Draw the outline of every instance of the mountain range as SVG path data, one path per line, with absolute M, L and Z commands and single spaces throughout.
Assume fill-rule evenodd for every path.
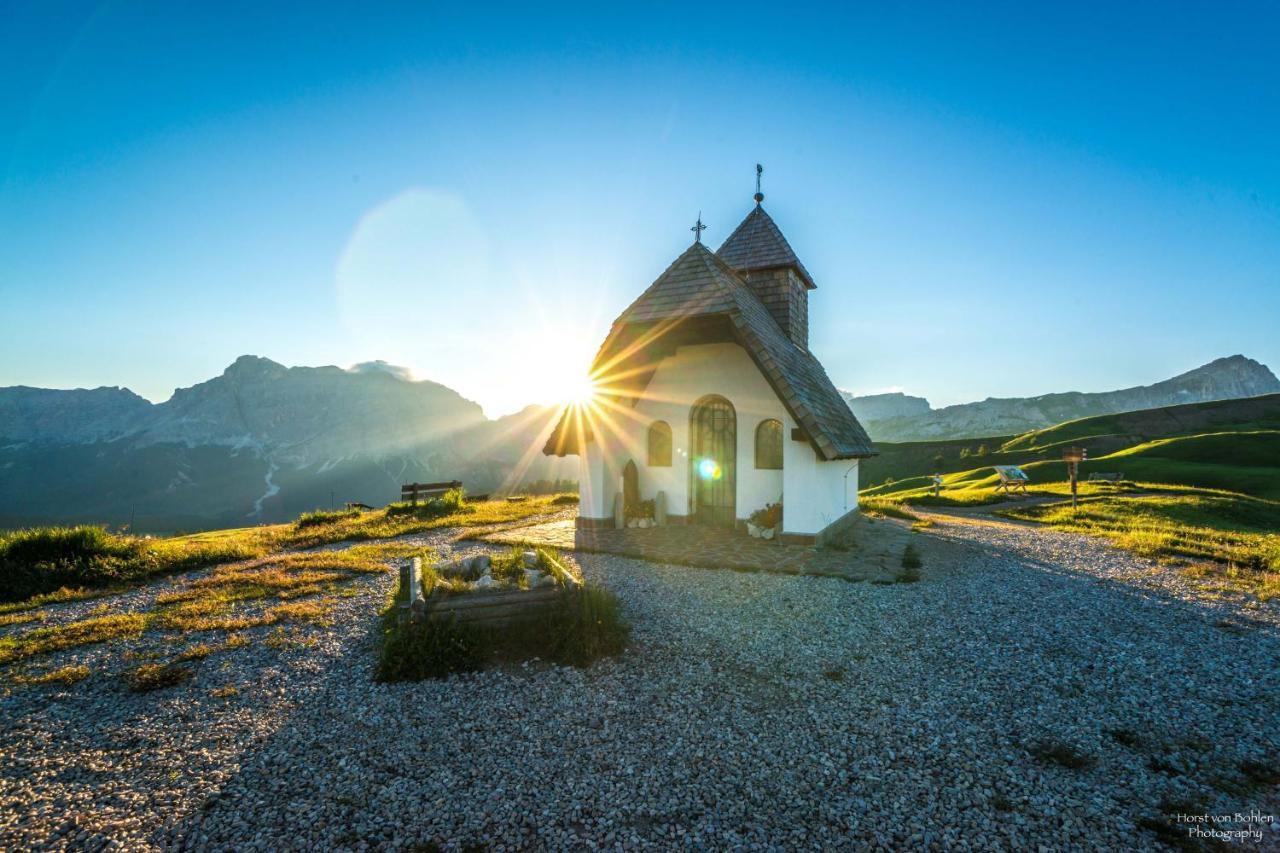
M 76 521 L 130 524 L 138 531 L 193 530 L 287 520 L 306 510 L 357 501 L 377 506 L 397 498 L 401 483 L 460 479 L 472 493 L 502 490 L 530 480 L 577 479 L 576 458 L 546 458 L 539 452 L 558 412 L 538 405 L 496 420 L 487 419 L 479 406 L 443 384 L 410 380 L 401 370 L 377 361 L 353 367 L 286 367 L 268 359 L 245 355 L 213 379 L 176 391 L 170 399 L 156 405 L 125 388 L 54 390 L 18 386 L 0 389 L 0 527 Z M 1085 416 L 1278 392 L 1280 382 L 1263 364 L 1233 355 L 1154 385 L 1096 394 L 1069 393 L 984 401 L 934 410 L 924 398 L 890 394 L 846 398 L 875 440 L 894 441 L 1010 435 Z
M 926 399 L 897 393 L 856 396 L 847 391 L 842 394 L 873 440 L 891 442 L 920 441 L 1014 435 L 1085 417 L 1191 403 L 1256 396 L 1280 391 L 1280 381 L 1267 366 L 1239 354 L 1216 360 L 1169 379 L 1149 385 L 1098 393 L 1068 392 L 1021 398 L 996 398 L 933 409 Z
M 284 520 L 308 509 L 356 501 L 379 505 L 397 498 L 400 483 L 460 479 L 472 492 L 487 492 L 523 480 L 576 476 L 576 460 L 548 459 L 537 452 L 550 429 L 556 411 L 534 406 L 495 421 L 485 418 L 480 406 L 441 384 L 409 380 L 380 362 L 344 369 L 336 367 L 286 367 L 263 357 L 241 356 L 218 377 L 175 392 L 169 400 L 155 405 L 122 387 L 64 391 L 22 387 L 0 388 L 0 526 L 71 520 L 132 523 L 137 530 L 192 529 Z

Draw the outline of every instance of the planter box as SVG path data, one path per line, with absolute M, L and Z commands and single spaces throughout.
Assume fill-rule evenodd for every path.
M 575 595 L 576 590 L 558 587 L 528 590 L 523 589 L 490 591 L 478 591 L 461 594 L 431 596 L 424 600 L 423 616 L 428 619 L 443 618 L 456 620 L 458 624 L 498 626 L 535 618 L 557 606 L 569 597 Z
M 475 589 L 466 592 L 446 593 L 434 592 L 414 605 L 421 614 L 415 618 L 431 619 L 436 618 L 454 619 L 460 624 L 474 624 L 488 626 L 498 626 L 535 618 L 576 594 L 581 587 L 577 579 L 559 562 L 551 560 L 550 574 L 563 582 L 553 586 L 528 589 L 519 588 Z

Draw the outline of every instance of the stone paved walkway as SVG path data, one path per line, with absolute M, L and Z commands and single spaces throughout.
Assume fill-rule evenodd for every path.
M 902 554 L 912 533 L 906 524 L 892 520 L 860 519 L 852 531 L 851 546 L 844 550 L 801 546 L 750 538 L 746 533 L 724 529 L 685 525 L 643 529 L 577 529 L 573 518 L 490 532 L 476 537 L 481 541 L 534 547 L 543 546 L 569 551 L 615 554 L 660 563 L 700 567 L 839 577 L 853 581 L 894 582 L 899 574 Z

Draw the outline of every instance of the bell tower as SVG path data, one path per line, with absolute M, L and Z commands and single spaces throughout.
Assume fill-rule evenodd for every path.
M 757 180 L 754 208 L 717 251 L 717 255 L 743 279 L 768 310 L 788 338 L 802 349 L 808 350 L 808 291 L 817 288 L 812 279 L 773 220 L 762 207 L 764 196 L 760 189 L 761 166 L 757 164 Z

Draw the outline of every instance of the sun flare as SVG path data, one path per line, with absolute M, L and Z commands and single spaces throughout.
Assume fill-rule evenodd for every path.
M 577 407 L 588 407 L 594 402 L 597 392 L 597 383 L 593 378 L 587 375 L 582 375 L 566 378 L 564 385 L 561 403 Z

